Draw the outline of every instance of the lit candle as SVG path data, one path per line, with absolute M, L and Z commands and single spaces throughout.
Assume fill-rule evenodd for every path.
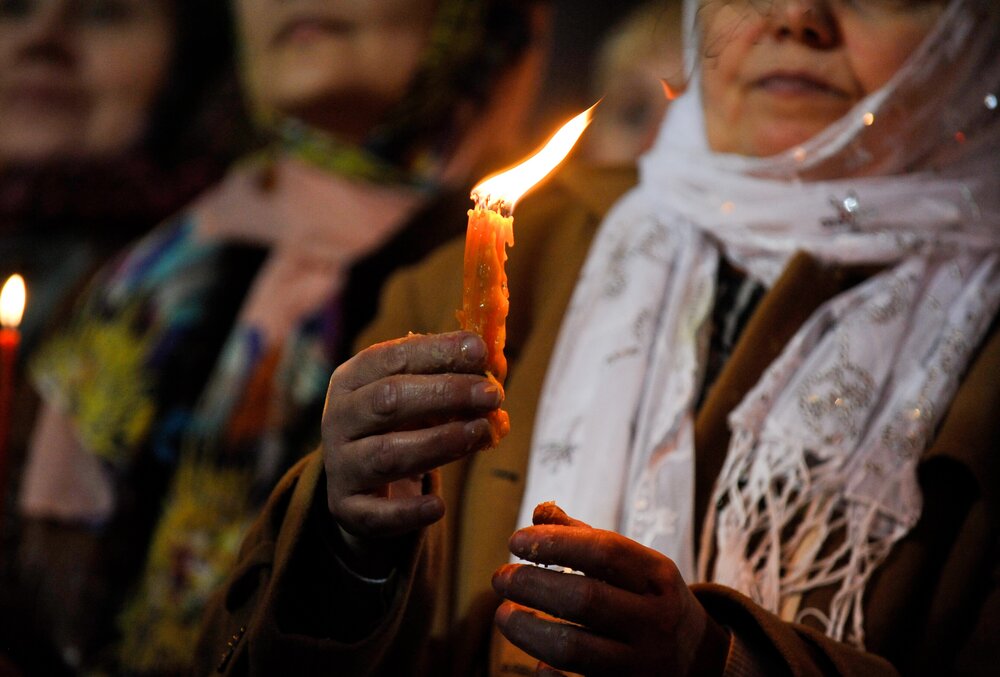
M 482 181 L 473 189 L 471 197 L 475 204 L 469 214 L 464 263 L 462 309 L 457 313 L 462 329 L 479 334 L 487 344 L 487 377 L 501 389 L 508 369 L 503 351 L 506 335 L 505 322 L 509 308 L 506 273 L 504 268 L 507 246 L 513 246 L 513 211 L 516 201 L 551 173 L 567 156 L 591 120 L 592 107 L 569 121 L 540 149 L 517 165 Z M 492 443 L 494 447 L 509 430 L 509 418 L 505 411 L 499 410 L 490 415 Z
M 6 498 L 7 474 L 7 454 L 10 432 L 10 422 L 16 372 L 16 358 L 20 340 L 19 329 L 26 301 L 26 289 L 24 280 L 20 275 L 14 274 L 8 279 L 0 292 L 0 525 L 2 525 Z

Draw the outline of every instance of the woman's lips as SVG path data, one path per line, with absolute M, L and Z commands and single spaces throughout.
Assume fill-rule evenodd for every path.
M 30 111 L 55 111 L 76 110 L 84 104 L 84 97 L 80 91 L 73 87 L 43 82 L 17 82 L 0 85 L 0 98 L 8 108 Z
M 278 30 L 273 39 L 274 44 L 301 42 L 309 41 L 321 36 L 327 36 L 333 34 L 345 34 L 350 32 L 354 29 L 354 25 L 348 21 L 327 17 L 297 17 L 287 22 Z
M 824 94 L 844 98 L 848 96 L 846 92 L 832 85 L 823 79 L 807 73 L 789 72 L 774 72 L 757 79 L 753 83 L 754 88 L 762 90 L 768 93 L 780 96 L 800 96 L 818 94 Z

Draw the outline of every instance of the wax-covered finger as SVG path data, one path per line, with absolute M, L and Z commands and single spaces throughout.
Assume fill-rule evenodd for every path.
M 329 438 L 336 440 L 352 440 L 391 431 L 422 427 L 441 421 L 459 418 L 473 418 L 497 409 L 503 401 L 503 389 L 483 376 L 468 374 L 440 374 L 436 375 L 400 375 L 387 377 L 365 386 L 330 403 L 324 429 Z
M 533 512 L 532 520 L 534 525 L 549 524 L 568 526 L 590 527 L 587 523 L 571 517 L 553 501 L 549 501 L 538 504 L 535 508 Z
M 484 373 L 487 353 L 485 344 L 479 335 L 469 332 L 453 332 L 444 334 L 413 335 L 373 345 L 357 354 L 339 366 L 331 377 L 330 396 L 352 391 L 386 377 L 401 374 L 470 373 Z
M 359 494 L 345 498 L 338 506 L 338 512 L 334 516 L 340 526 L 355 537 L 367 539 L 384 539 L 411 533 L 434 523 L 444 516 L 444 501 L 437 495 L 426 495 L 402 498 L 369 494 Z
M 330 473 L 340 472 L 340 476 L 332 477 L 339 493 L 349 494 L 365 492 L 401 479 L 425 473 L 487 447 L 491 441 L 488 419 L 479 418 L 468 421 L 454 421 L 423 429 L 397 432 L 367 437 L 343 444 L 340 449 L 341 461 Z
M 539 610 L 557 618 L 585 626 L 605 636 L 626 640 L 637 631 L 632 625 L 639 612 L 648 605 L 648 601 L 641 596 L 593 578 L 526 565 L 508 564 L 497 570 L 492 579 L 493 588 L 500 596 L 527 607 Z
M 601 636 L 579 626 L 549 618 L 531 609 L 506 600 L 497 610 L 495 617 L 497 627 L 507 639 L 530 655 L 559 670 L 584 673 L 589 676 L 599 675 L 628 674 L 623 669 L 629 665 L 630 650 L 628 646 L 618 641 Z
M 540 525 L 524 528 L 514 533 L 509 541 L 510 551 L 518 557 L 540 564 L 568 567 L 632 592 L 642 594 L 662 592 L 659 582 L 666 576 L 676 575 L 676 568 L 658 553 L 614 532 L 584 527 Z M 666 565 L 671 567 L 671 571 L 660 571 Z

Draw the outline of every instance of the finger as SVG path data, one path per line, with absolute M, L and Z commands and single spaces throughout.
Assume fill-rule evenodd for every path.
M 467 374 L 439 374 L 435 375 L 397 375 L 384 378 L 342 396 L 331 404 L 331 417 L 325 424 L 325 430 L 334 440 L 351 440 L 392 430 L 421 427 L 445 420 L 466 417 L 477 417 L 499 408 L 503 399 L 503 391 L 498 384 L 479 375 Z
M 585 673 L 589 676 L 594 675 L 628 674 L 629 647 L 623 643 L 597 635 L 584 628 L 546 617 L 531 609 L 507 601 L 500 605 L 495 616 L 497 626 L 501 633 L 516 646 L 548 665 L 560 670 Z
M 568 567 L 623 589 L 640 594 L 662 593 L 662 582 L 678 575 L 672 562 L 661 554 L 617 533 L 593 528 L 550 525 L 526 527 L 514 533 L 509 542 L 511 552 L 518 557 L 540 564 Z
M 534 509 L 532 519 L 534 525 L 549 524 L 553 524 L 567 526 L 572 526 L 589 527 L 588 523 L 572 518 L 553 501 L 549 501 L 538 504 Z
M 484 373 L 486 358 L 486 345 L 478 335 L 468 332 L 453 332 L 445 334 L 414 335 L 373 345 L 343 363 L 335 370 L 330 383 L 330 396 L 349 392 L 388 376 L 403 374 L 468 373 Z
M 430 495 L 401 498 L 393 498 L 368 494 L 359 494 L 344 499 L 339 505 L 334 517 L 343 529 L 356 537 L 369 539 L 388 538 L 413 532 L 436 522 L 444 516 L 444 502 L 439 496 Z
M 492 581 L 494 589 L 501 596 L 528 607 L 539 610 L 560 619 L 583 625 L 603 635 L 626 638 L 630 635 L 634 619 L 647 603 L 643 597 L 592 578 L 525 565 L 507 564 L 496 571 Z
M 541 661 L 539 661 L 536 667 L 535 673 L 536 677 L 569 677 L 569 675 L 550 666 Z
M 404 431 L 368 437 L 344 444 L 341 448 L 341 462 L 329 470 L 336 493 L 344 495 L 366 492 L 398 480 L 420 475 L 488 446 L 491 442 L 489 421 L 483 417 L 469 421 L 455 421 L 420 430 Z
M 496 571 L 492 581 L 494 589 L 500 596 L 527 607 L 539 610 L 557 618 L 585 626 L 604 636 L 626 640 L 637 633 L 636 618 L 641 616 L 649 602 L 641 596 L 592 578 L 549 570 L 527 565 L 507 564 Z

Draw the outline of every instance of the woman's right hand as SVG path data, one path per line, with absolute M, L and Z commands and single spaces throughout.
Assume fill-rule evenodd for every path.
M 438 335 L 414 335 L 369 347 L 341 365 L 331 376 L 323 419 L 322 434 L 329 509 L 355 559 L 364 557 L 373 544 L 413 532 L 439 520 L 444 514 L 444 500 L 433 492 L 436 468 L 488 446 L 491 432 L 485 415 L 500 406 L 504 394 L 484 376 L 487 348 L 479 336 L 465 331 Z

